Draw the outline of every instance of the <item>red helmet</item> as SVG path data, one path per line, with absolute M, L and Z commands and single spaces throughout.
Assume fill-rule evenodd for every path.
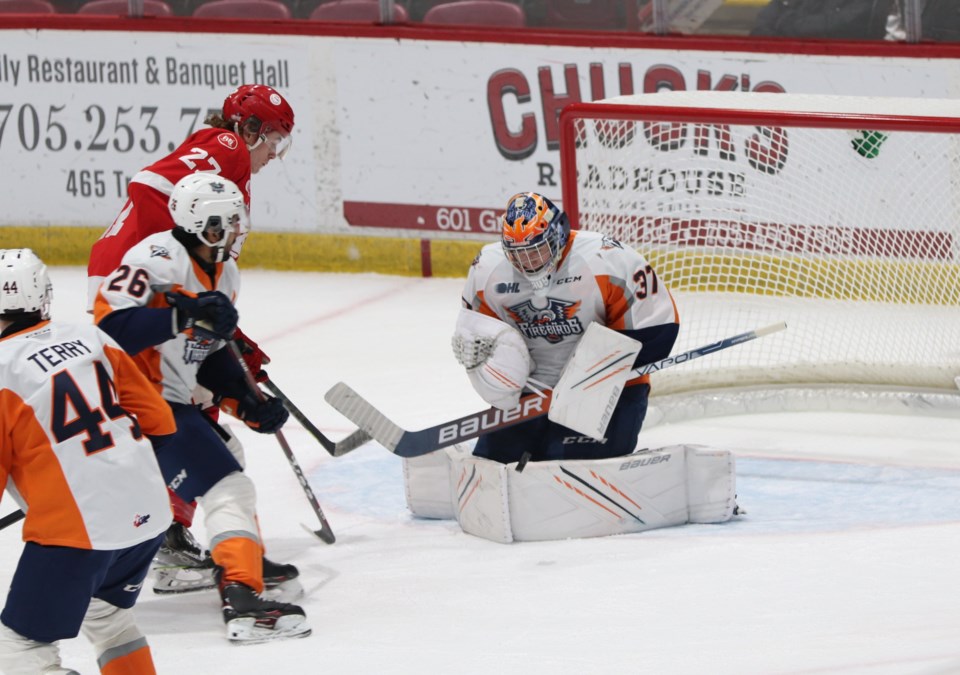
M 273 87 L 258 85 L 243 85 L 226 97 L 223 106 L 223 117 L 258 134 L 264 134 L 273 130 L 279 131 L 284 136 L 290 136 L 294 125 L 294 112 L 288 102 Z

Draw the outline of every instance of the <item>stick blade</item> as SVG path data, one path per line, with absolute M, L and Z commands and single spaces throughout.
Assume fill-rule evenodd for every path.
M 331 453 L 333 457 L 340 457 L 362 446 L 373 439 L 370 434 L 362 429 L 357 429 L 346 437 L 336 442 Z
M 325 400 L 335 409 L 390 451 L 394 451 L 404 433 L 403 429 L 398 426 L 381 413 L 347 384 L 339 382 L 325 393 Z
M 300 523 L 302 528 L 309 533 L 315 536 L 325 543 L 330 544 L 335 543 L 336 538 L 332 530 L 327 525 L 318 530 L 313 530 L 304 523 Z

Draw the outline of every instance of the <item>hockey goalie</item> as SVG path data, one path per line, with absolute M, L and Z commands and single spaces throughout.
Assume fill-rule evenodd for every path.
M 465 532 L 502 542 L 600 536 L 683 524 L 725 522 L 736 512 L 734 460 L 731 452 L 687 445 L 637 450 L 637 439 L 646 413 L 650 384 L 647 376 L 633 377 L 632 368 L 668 357 L 676 339 L 680 321 L 673 297 L 641 254 L 601 234 L 571 230 L 566 215 L 547 198 L 534 192 L 512 196 L 501 220 L 501 241 L 484 247 L 470 268 L 452 343 L 454 354 L 478 394 L 489 404 L 506 411 L 516 407 L 522 394 L 533 392 L 550 397 L 549 414 L 481 435 L 472 449 L 459 446 L 405 461 L 406 500 L 415 516 L 456 518 Z

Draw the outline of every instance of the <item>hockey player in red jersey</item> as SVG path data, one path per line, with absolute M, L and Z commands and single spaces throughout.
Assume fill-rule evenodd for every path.
M 118 268 L 106 277 L 96 296 L 94 315 L 97 325 L 125 349 L 173 409 L 178 428 L 173 440 L 158 451 L 158 459 L 166 484 L 187 502 L 198 499 L 203 509 L 230 641 L 253 642 L 308 635 L 310 630 L 301 607 L 263 599 L 262 545 L 256 520 L 256 496 L 252 480 L 244 473 L 241 460 L 228 446 L 230 435 L 193 404 L 198 384 L 213 393 L 216 403 L 259 433 L 275 433 L 289 417 L 280 400 L 266 395 L 262 401 L 250 390 L 244 372 L 225 343 L 233 338 L 238 316 L 234 304 L 239 288 L 239 269 L 229 253 L 236 239 L 246 232 L 246 216 L 241 190 L 227 180 L 207 173 L 194 173 L 179 179 L 172 192 L 168 208 L 176 225 L 173 230 L 153 234 L 134 246 L 124 256 Z
M 172 229 L 173 225 L 167 206 L 172 188 L 180 178 L 195 172 L 213 173 L 229 180 L 239 187 L 249 211 L 251 175 L 257 173 L 275 158 L 282 157 L 289 149 L 294 122 L 294 113 L 288 102 L 275 90 L 265 85 L 243 85 L 227 96 L 223 103 L 222 115 L 209 115 L 205 120 L 208 127 L 196 131 L 171 153 L 135 174 L 128 186 L 128 199 L 114 222 L 93 246 L 88 266 L 88 309 L 92 309 L 95 295 L 105 275 L 115 270 L 127 250 L 150 234 Z M 243 242 L 241 238 L 235 246 L 234 258 Z
M 179 179 L 194 172 L 214 173 L 238 185 L 249 212 L 251 177 L 277 157 L 282 157 L 289 150 L 294 123 L 294 110 L 281 94 L 267 85 L 242 85 L 224 99 L 221 114 L 212 114 L 204 120 L 208 127 L 195 132 L 171 153 L 138 172 L 128 185 L 128 199 L 114 222 L 93 246 L 88 265 L 88 310 L 92 312 L 96 293 L 104 277 L 118 267 L 123 256 L 130 248 L 148 236 L 174 228 L 168 207 L 169 194 Z M 189 531 L 196 505 L 184 503 L 171 493 L 174 522 L 161 549 L 154 586 L 154 592 L 176 593 L 209 588 L 213 584 L 209 558 Z M 255 342 L 238 330 L 236 338 L 252 372 L 264 378 L 262 366 L 270 361 Z M 294 566 L 277 564 L 264 557 L 265 574 L 270 587 L 294 578 L 299 574 Z M 238 257 L 243 241 L 242 236 L 230 251 L 234 258 Z M 216 419 L 216 407 L 207 410 Z M 190 572 L 180 575 L 182 568 L 189 568 Z
M 484 247 L 471 266 L 462 296 L 463 305 L 453 343 L 456 358 L 466 367 L 475 390 L 491 404 L 506 409 L 515 406 L 525 385 L 553 388 L 590 323 L 595 322 L 643 343 L 635 364 L 646 364 L 668 356 L 678 335 L 679 317 L 671 295 L 641 254 L 602 234 L 571 230 L 566 214 L 545 197 L 531 192 L 512 196 L 501 220 L 501 241 Z M 505 463 L 520 462 L 524 455 L 533 461 L 563 459 L 599 459 L 632 453 L 646 411 L 649 388 L 647 375 L 627 382 L 610 419 L 605 439 L 597 441 L 542 417 L 482 436 L 475 446 L 474 455 Z
M 172 411 L 118 344 L 95 327 L 49 320 L 50 284 L 45 266 L 30 249 L 0 250 L 0 483 L 27 511 L 22 533 L 25 545 L 0 616 L 0 671 L 6 674 L 75 672 L 61 667 L 57 642 L 83 633 L 95 647 L 102 674 L 155 673 L 149 645 L 137 626 L 132 609 L 170 519 L 170 505 L 152 442 L 159 449 L 176 429 Z

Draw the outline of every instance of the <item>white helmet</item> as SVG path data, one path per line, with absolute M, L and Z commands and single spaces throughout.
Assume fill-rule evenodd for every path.
M 206 246 L 216 249 L 215 262 L 222 262 L 226 252 L 235 239 L 240 237 L 248 231 L 245 206 L 242 193 L 233 182 L 218 175 L 207 173 L 192 173 L 180 179 L 174 187 L 168 203 L 169 210 L 177 227 L 195 236 Z
M 39 312 L 43 320 L 49 319 L 50 305 L 52 298 L 52 286 L 45 265 L 31 249 L 0 249 L 0 318 L 11 319 L 23 314 Z

